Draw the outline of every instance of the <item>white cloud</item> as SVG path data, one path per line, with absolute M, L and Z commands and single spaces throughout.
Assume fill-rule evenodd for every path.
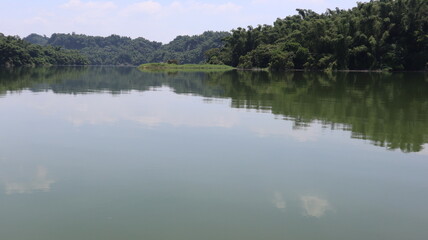
M 254 5 L 259 4 L 265 4 L 269 3 L 270 0 L 252 0 L 251 3 L 252 4 L 256 4 Z
M 199 34 L 206 30 L 223 31 L 228 31 L 235 28 L 261 24 L 272 24 L 278 17 L 282 18 L 296 13 L 295 8 L 309 8 L 319 12 L 324 12 L 326 8 L 348 8 L 356 5 L 355 2 L 332 0 L 301 0 L 297 1 L 277 0 L 255 0 L 246 2 L 241 0 L 227 0 L 219 2 L 202 0 L 171 0 L 167 1 L 155 0 L 126 1 L 110 0 L 67 0 L 57 5 L 50 3 L 35 1 L 18 1 L 4 6 L 0 15 L 0 26 L 4 34 L 26 36 L 31 33 L 36 33 L 49 35 L 53 33 L 68 33 L 75 32 L 90 35 L 96 35 L 107 36 L 113 34 L 134 37 L 143 37 L 150 40 L 166 42 L 170 41 L 178 35 L 190 35 Z
M 34 17 L 29 19 L 25 19 L 24 22 L 28 24 L 48 24 L 49 22 L 49 20 L 47 18 L 38 16 L 36 17 Z
M 159 13 L 162 11 L 163 7 L 161 4 L 155 1 L 143 1 L 145 2 L 141 2 L 133 4 L 132 4 L 122 9 L 120 13 L 123 16 L 128 16 L 134 14 L 144 13 L 153 14 Z
M 150 0 L 133 4 L 127 6 L 122 9 L 120 14 L 123 16 L 128 16 L 138 14 L 140 13 L 157 14 L 161 15 L 166 18 L 171 17 L 176 20 L 180 19 L 179 16 L 186 17 L 182 14 L 187 14 L 187 17 L 194 15 L 197 15 L 202 13 L 206 14 L 215 15 L 241 11 L 242 7 L 241 6 L 230 2 L 226 3 L 220 4 L 205 3 L 200 1 L 175 1 L 167 5 L 163 5 L 158 2 Z
M 90 1 L 86 2 L 78 0 L 71 0 L 64 4 L 59 7 L 65 10 L 64 15 L 60 16 L 58 15 L 51 17 L 50 21 L 54 21 L 54 19 L 62 19 L 59 21 L 62 27 L 71 27 L 73 32 L 84 26 L 87 27 L 99 27 L 104 24 L 108 26 L 112 19 L 115 14 L 114 13 L 118 7 L 114 2 L 108 1 Z M 63 32 L 62 30 L 57 32 Z
M 194 11 L 203 11 L 207 13 L 213 14 L 217 14 L 231 12 L 237 12 L 241 10 L 242 8 L 241 6 L 230 2 L 222 4 L 216 4 L 197 2 L 192 2 L 194 1 L 190 2 L 187 2 L 184 6 L 187 10 Z
M 116 1 L 94 1 L 72 0 L 49 10 L 55 15 L 45 14 L 47 10 L 39 11 L 35 11 L 32 16 L 25 16 L 20 28 L 31 28 L 31 32 L 49 35 L 56 32 L 61 32 L 68 33 L 73 32 L 90 35 L 96 35 L 107 36 L 113 34 L 134 37 L 143 37 L 151 40 L 167 42 L 179 35 L 191 35 L 203 33 L 203 31 L 212 30 L 216 31 L 227 30 L 246 23 L 241 11 L 244 7 L 232 2 L 220 3 L 207 3 L 202 0 L 196 1 L 178 1 L 162 3 L 161 1 L 151 0 L 129 3 L 120 3 Z M 242 20 L 242 24 L 236 22 Z M 43 32 L 36 29 L 44 29 Z M 134 27 L 137 23 L 138 28 Z
M 117 8 L 116 4 L 110 1 L 105 2 L 103 1 L 95 1 L 83 2 L 79 0 L 69 0 L 68 2 L 60 6 L 63 8 L 68 9 L 85 10 L 90 9 L 94 9 L 98 11 L 101 10 L 108 10 L 115 9 Z
M 267 4 L 279 4 L 284 5 L 297 4 L 322 4 L 326 2 L 325 0 L 252 0 L 251 3 L 252 4 L 256 5 Z

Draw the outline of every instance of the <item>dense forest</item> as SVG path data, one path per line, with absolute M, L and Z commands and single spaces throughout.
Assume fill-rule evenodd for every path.
M 2 37 L 2 47 L 6 40 L 20 46 L 20 48 L 43 49 L 48 52 L 47 56 L 61 56 L 47 60 L 32 51 L 30 55 L 33 60 L 25 60 L 22 51 L 8 51 L 8 56 L 2 53 L 1 57 L 11 59 L 13 55 L 17 61 L 7 60 L 12 65 L 28 65 L 47 62 L 51 64 L 76 64 L 83 60 L 76 61 L 77 53 L 60 51 L 60 48 L 75 50 L 87 57 L 91 65 L 139 65 L 144 63 L 173 61 L 179 63 L 197 63 L 224 64 L 244 69 L 261 68 L 268 68 L 272 70 L 302 69 L 313 70 L 428 70 L 428 0 L 374 0 L 364 3 L 359 2 L 356 7 L 349 10 L 329 9 L 324 13 L 320 14 L 310 10 L 297 9 L 298 14 L 277 20 L 271 25 L 260 25 L 256 27 L 238 28 L 228 32 L 216 32 L 208 31 L 200 35 L 192 36 L 179 36 L 167 44 L 147 40 L 143 38 L 133 39 L 116 35 L 105 37 L 97 37 L 78 34 L 54 34 L 50 37 L 32 34 L 23 40 L 50 48 L 38 48 L 32 45 L 27 45 L 19 39 Z M 74 56 L 75 58 L 67 58 L 62 56 Z M 2 59 L 3 66 L 6 60 Z
M 359 70 L 364 69 L 379 70 L 423 70 L 428 68 L 428 0 L 373 0 L 366 3 L 359 2 L 356 7 L 349 10 L 329 9 L 321 15 L 310 10 L 297 9 L 298 14 L 284 19 L 278 19 L 271 25 L 234 29 L 231 36 L 226 38 L 224 48 L 214 49 L 207 52 L 208 62 L 216 64 L 222 63 L 233 66 L 247 69 L 252 68 L 268 68 L 276 70 L 290 69 L 331 70 Z
M 76 51 L 60 49 L 62 47 L 46 46 L 42 46 L 30 43 L 14 36 L 6 36 L 0 33 L 0 66 L 12 67 L 13 66 L 26 66 L 49 65 L 84 65 L 89 63 L 87 59 Z
M 169 43 L 165 44 L 150 41 L 143 38 L 132 39 L 128 37 L 123 37 L 116 35 L 112 35 L 107 37 L 91 36 L 80 34 L 54 34 L 50 37 L 32 34 L 23 39 L 29 42 L 41 45 L 47 45 L 77 50 L 88 58 L 91 64 L 96 65 L 136 65 L 153 62 L 165 62 L 169 60 L 175 60 L 179 63 L 201 63 L 205 61 L 205 57 L 204 53 L 208 50 L 214 48 L 219 48 L 223 46 L 222 39 L 231 34 L 224 32 L 217 32 L 207 31 L 200 35 L 190 36 L 179 36 Z

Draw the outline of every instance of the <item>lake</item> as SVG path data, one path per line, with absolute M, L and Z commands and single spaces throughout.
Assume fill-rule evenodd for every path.
M 0 70 L 0 239 L 17 240 L 169 239 L 180 240 L 258 240 L 262 239 L 321 240 L 343 239 L 352 240 L 428 240 L 428 75 L 424 73 L 316 73 L 294 72 L 277 73 L 233 71 L 227 72 L 142 72 L 128 67 L 51 67 L 51 68 Z

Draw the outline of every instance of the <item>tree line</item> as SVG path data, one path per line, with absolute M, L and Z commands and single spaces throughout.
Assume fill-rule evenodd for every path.
M 310 10 L 297 9 L 298 14 L 281 19 L 277 19 L 272 25 L 260 25 L 256 27 L 238 28 L 231 31 L 231 36 L 226 38 L 224 47 L 210 50 L 206 53 L 209 63 L 218 64 L 225 64 L 245 69 L 256 68 L 269 68 L 275 70 L 293 69 L 328 70 L 423 70 L 428 68 L 428 0 L 372 0 L 366 3 L 359 2 L 356 7 L 349 10 L 329 9 L 324 13 L 320 14 Z
M 62 49 L 61 47 L 49 46 L 42 46 L 29 43 L 16 36 L 6 36 L 0 33 L 0 66 L 12 67 L 15 66 L 25 66 L 48 65 L 84 65 L 89 63 L 88 59 L 80 54 L 76 51 Z
M 356 7 L 348 10 L 329 9 L 324 13 L 319 14 L 311 10 L 297 9 L 298 14 L 277 20 L 271 25 L 260 25 L 234 29 L 230 32 L 219 32 L 207 31 L 200 35 L 190 36 L 178 36 L 167 45 L 142 38 L 133 39 L 116 35 L 105 37 L 88 36 L 81 34 L 54 34 L 50 37 L 32 34 L 24 38 L 25 42 L 16 37 L 1 37 L 1 65 L 36 65 L 51 64 L 55 65 L 78 64 L 107 65 L 137 65 L 154 62 L 197 63 L 224 64 L 244 69 L 267 68 L 274 70 L 300 69 L 315 70 L 428 70 L 428 0 L 372 0 L 365 3 L 358 2 Z M 30 45 L 24 42 L 32 43 L 40 46 Z M 76 50 L 66 51 L 61 49 Z
M 205 62 L 205 57 L 204 53 L 208 50 L 214 48 L 219 48 L 223 46 L 222 39 L 231 34 L 227 32 L 219 32 L 207 31 L 202 34 L 193 36 L 179 36 L 169 43 L 165 44 L 148 40 L 140 37 L 135 39 L 113 35 L 107 37 L 89 36 L 82 34 L 54 34 L 50 37 L 43 36 L 36 34 L 31 34 L 23 40 L 36 44 L 59 47 L 76 50 L 78 51 L 89 59 L 90 64 L 95 65 L 137 65 L 154 62 L 166 62 L 169 60 L 173 60 L 178 63 L 201 63 Z

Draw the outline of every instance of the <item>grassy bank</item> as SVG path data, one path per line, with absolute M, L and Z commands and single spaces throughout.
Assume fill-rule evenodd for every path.
M 235 68 L 225 65 L 200 64 L 181 64 L 183 65 L 178 64 L 158 63 L 149 63 L 147 64 L 143 64 L 138 67 L 140 70 L 145 71 L 224 71 L 231 70 L 235 69 Z

